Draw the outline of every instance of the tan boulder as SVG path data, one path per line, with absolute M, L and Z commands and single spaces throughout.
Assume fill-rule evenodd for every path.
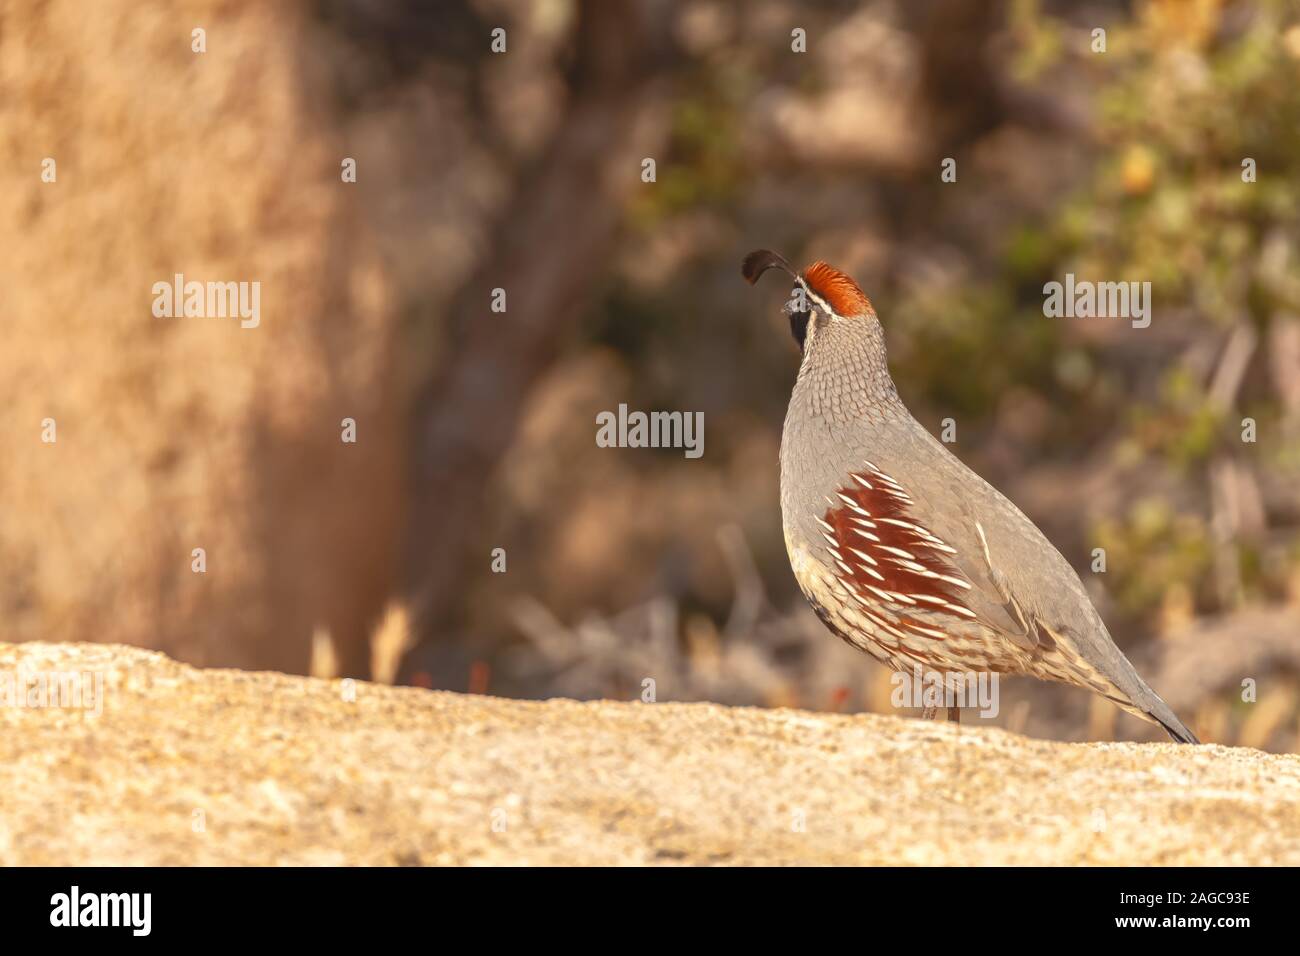
M 104 675 L 101 713 L 68 708 L 19 708 L 0 695 L 0 758 L 11 782 L 0 794 L 0 862 L 7 864 L 1110 864 L 1300 864 L 1300 757 L 1235 748 L 1165 744 L 1067 744 L 1027 739 L 1004 731 L 869 715 L 848 716 L 697 704 L 511 700 L 261 673 L 197 670 L 155 653 L 117 645 L 0 644 L 0 679 L 74 671 Z

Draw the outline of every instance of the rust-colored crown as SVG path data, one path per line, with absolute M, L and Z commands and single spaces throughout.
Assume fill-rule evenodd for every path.
M 875 313 L 868 298 L 854 280 L 846 274 L 822 261 L 817 261 L 806 269 L 803 276 L 811 291 L 828 303 L 835 312 L 843 316 Z

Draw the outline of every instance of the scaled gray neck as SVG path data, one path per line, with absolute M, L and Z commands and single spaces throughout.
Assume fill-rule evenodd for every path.
M 825 510 L 827 497 L 847 479 L 849 469 L 881 453 L 884 448 L 911 432 L 911 418 L 900 399 L 888 371 L 882 330 L 875 316 L 860 316 L 849 319 L 835 319 L 823 324 L 805 340 L 805 354 L 788 408 L 781 444 L 781 501 L 788 548 L 795 549 L 803 542 L 819 543 L 821 539 L 815 519 Z
M 888 370 L 883 330 L 874 314 L 846 319 L 835 319 L 820 325 L 807 341 L 806 349 L 792 397 L 791 409 L 798 407 L 800 413 L 836 424 L 847 424 L 852 421 L 877 420 L 899 412 L 906 413 Z

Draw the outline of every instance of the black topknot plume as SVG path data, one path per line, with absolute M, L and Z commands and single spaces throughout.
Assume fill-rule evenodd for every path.
M 742 274 L 748 283 L 753 285 L 764 272 L 772 268 L 777 268 L 787 273 L 793 278 L 798 279 L 798 274 L 782 256 L 770 250 L 760 249 L 752 252 L 745 257 L 742 266 Z

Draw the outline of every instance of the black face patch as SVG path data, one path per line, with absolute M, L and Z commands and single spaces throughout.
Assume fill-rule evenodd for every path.
M 789 316 L 791 332 L 801 351 L 804 349 L 807 328 L 810 317 L 810 312 L 805 311 L 803 312 L 791 312 Z

